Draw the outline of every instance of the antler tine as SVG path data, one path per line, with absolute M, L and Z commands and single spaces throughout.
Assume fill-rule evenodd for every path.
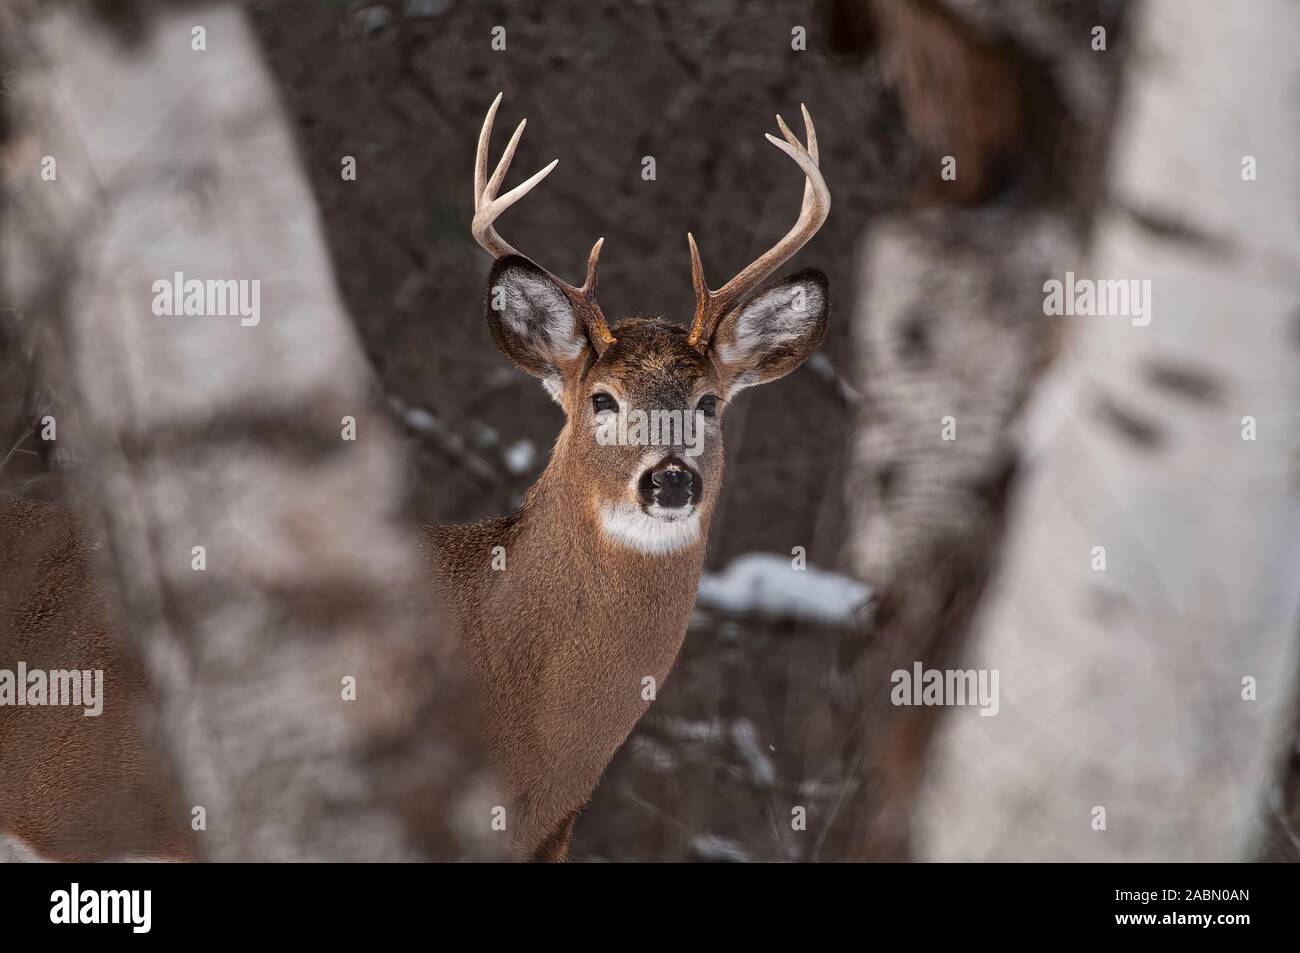
M 503 92 L 499 92 L 491 104 L 480 132 L 476 153 L 474 188 L 474 198 L 476 211 L 481 202 L 485 190 L 487 178 L 486 172 L 489 141 L 496 113 L 503 97 Z
M 604 240 L 602 235 L 594 244 L 589 256 L 584 284 L 579 288 L 574 290 L 585 295 L 594 295 L 597 282 L 597 267 Z
M 815 235 L 825 221 L 830 209 L 830 194 L 820 170 L 815 128 L 808 110 L 801 104 L 806 129 L 807 145 L 802 144 L 778 114 L 777 123 L 785 141 L 766 133 L 767 140 L 792 158 L 805 174 L 805 188 L 799 216 L 791 230 L 774 246 L 749 265 L 717 291 L 710 291 L 705 281 L 698 248 L 692 235 L 688 233 L 696 311 L 687 342 L 701 350 L 706 347 L 722 317 L 775 271 Z
M 691 257 L 691 272 L 692 284 L 696 300 L 695 322 L 699 321 L 702 314 L 706 311 L 711 294 L 706 283 L 698 248 L 692 233 L 688 231 L 688 244 Z M 696 327 L 693 323 L 690 339 L 690 343 L 695 346 Z
M 814 164 L 819 165 L 819 159 L 818 148 L 815 131 L 810 115 L 805 105 L 801 104 L 801 110 L 804 120 L 808 145 L 806 149 Z M 776 119 L 785 140 L 796 149 L 803 149 L 802 145 L 778 113 Z M 807 211 L 814 195 L 813 187 L 811 181 L 806 179 L 801 215 Z
M 485 195 L 489 201 L 495 200 L 501 185 L 512 161 L 517 147 L 527 123 L 527 118 L 521 120 L 512 135 L 498 164 L 485 188 Z
M 800 108 L 805 124 L 807 144 L 807 149 L 814 163 L 819 165 L 819 153 L 817 140 L 814 125 L 809 112 L 805 104 L 801 103 Z
M 504 212 L 541 182 L 557 166 L 558 158 L 503 195 L 497 194 L 507 173 L 526 125 L 526 119 L 522 120 L 513 133 L 490 179 L 487 175 L 488 151 L 494 120 L 504 93 L 498 93 L 488 111 L 479 136 L 475 164 L 474 184 L 475 212 L 471 228 L 475 240 L 496 258 L 521 254 L 502 238 L 495 229 L 494 222 Z M 547 272 L 570 299 L 586 330 L 588 336 L 599 355 L 614 340 L 595 297 L 598 261 L 604 237 L 597 240 L 589 256 L 585 281 L 581 287 L 576 287 Z

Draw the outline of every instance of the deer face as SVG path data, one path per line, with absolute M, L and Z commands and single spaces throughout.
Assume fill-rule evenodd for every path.
M 706 347 L 691 345 L 689 328 L 657 318 L 633 318 L 616 323 L 610 331 L 611 340 L 598 352 L 571 299 L 549 274 L 525 258 L 513 255 L 498 261 L 489 280 L 486 314 L 490 330 L 501 349 L 518 367 L 538 377 L 567 415 L 552 463 L 561 479 L 571 482 L 575 507 L 588 507 L 608 538 L 646 553 L 667 553 L 698 541 L 715 504 L 723 475 L 722 425 L 731 400 L 741 389 L 778 378 L 797 368 L 820 344 L 826 325 L 828 301 L 826 277 L 812 270 L 792 277 L 742 303 L 722 319 Z
M 829 212 L 830 196 L 819 169 L 816 135 L 805 107 L 806 148 L 777 116 L 783 139 L 766 137 L 799 165 L 806 179 L 800 218 L 788 234 L 716 292 L 708 289 L 695 240 L 688 234 L 696 308 L 690 329 L 656 318 L 623 320 L 610 329 L 595 297 L 597 265 L 603 238 L 592 247 L 585 282 L 580 288 L 562 281 L 521 255 L 495 232 L 495 219 L 555 168 L 555 161 L 504 195 L 497 195 L 526 123 L 520 122 L 490 180 L 487 175 L 487 150 L 499 94 L 480 132 L 476 162 L 474 237 L 498 259 L 489 278 L 486 316 L 497 345 L 521 369 L 538 377 L 566 413 L 567 421 L 547 469 L 552 483 L 570 481 L 575 507 L 587 506 L 609 539 L 649 554 L 670 552 L 699 542 L 716 499 L 724 465 L 720 426 L 728 403 L 743 388 L 779 378 L 798 367 L 822 341 L 828 310 L 827 281 L 819 271 L 805 271 L 758 293 L 756 289 L 817 232 Z

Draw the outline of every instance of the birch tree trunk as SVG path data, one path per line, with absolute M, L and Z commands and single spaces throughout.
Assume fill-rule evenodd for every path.
M 869 638 L 834 697 L 837 723 L 859 727 L 843 748 L 865 766 L 863 782 L 837 813 L 835 838 L 850 859 L 909 857 L 910 826 L 937 709 L 896 707 L 890 703 L 891 673 L 921 660 L 928 668 L 955 665 L 1004 531 L 1007 493 L 1019 462 L 1010 431 L 1036 381 L 1059 349 L 1060 328 L 1043 320 L 1041 287 L 1060 260 L 1076 254 L 1095 208 L 1109 115 L 1117 89 L 1124 23 L 1116 5 L 1027 5 L 1008 0 L 873 0 L 882 66 L 898 96 L 902 119 L 917 150 L 914 185 L 905 207 L 868 223 L 858 254 L 860 276 L 852 318 L 855 382 L 863 394 L 846 486 L 854 528 L 845 555 L 879 595 Z M 1111 47 L 1099 55 L 1086 49 L 1097 17 Z
M 6 281 L 27 317 L 46 325 L 45 374 L 64 383 L 82 442 L 88 517 L 105 528 L 129 634 L 153 679 L 160 719 L 189 805 L 204 808 L 207 831 L 197 836 L 201 857 L 217 860 L 389 860 L 493 855 L 492 794 L 477 746 L 465 680 L 433 625 L 418 542 L 400 523 L 404 492 L 399 444 L 372 399 L 370 377 L 334 282 L 314 205 L 260 54 L 237 7 L 201 6 L 149 17 L 129 48 L 101 26 L 63 6 L 23 3 L 8 8 L 2 25 L 20 59 L 11 80 L 20 110 L 7 152 Z M 158 314 L 179 284 L 192 279 L 260 282 L 259 313 Z M 57 176 L 41 176 L 52 157 Z
M 1108 201 L 1094 239 L 1091 266 L 1072 268 L 1082 278 L 1150 280 L 1150 320 L 1094 316 L 1043 318 L 1072 324 L 1073 343 L 1038 394 L 1026 434 L 1027 466 L 1013 504 L 1003 558 L 975 620 L 966 666 L 1000 671 L 1000 713 L 988 718 L 971 708 L 950 711 L 932 748 L 918 825 L 918 851 L 926 859 L 1241 860 L 1253 857 L 1291 723 L 1300 627 L 1300 210 L 1300 6 L 1288 0 L 1261 0 L 1246 11 L 1219 3 L 1148 0 L 1140 10 L 1123 111 L 1116 126 Z

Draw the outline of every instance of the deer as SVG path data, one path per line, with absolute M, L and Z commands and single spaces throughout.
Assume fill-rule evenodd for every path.
M 805 107 L 806 146 L 776 117 L 783 138 L 766 137 L 798 165 L 805 179 L 802 207 L 790 232 L 717 290 L 708 288 L 695 239 L 687 233 L 696 309 L 689 327 L 657 316 L 607 322 L 595 296 L 601 238 L 591 248 L 584 285 L 572 287 L 515 250 L 496 231 L 495 220 L 555 169 L 555 161 L 503 195 L 500 190 L 527 121 L 520 121 L 490 179 L 487 154 L 500 93 L 482 123 L 475 162 L 472 237 L 493 256 L 484 310 L 490 336 L 513 365 L 538 379 L 566 416 L 547 465 L 514 514 L 477 523 L 426 527 L 420 541 L 439 615 L 474 676 L 483 741 L 503 783 L 510 850 L 519 859 L 562 862 L 568 856 L 574 825 L 616 751 L 622 746 L 675 664 L 693 609 L 723 475 L 722 426 L 729 403 L 744 388 L 779 379 L 799 367 L 822 342 L 829 312 L 828 280 L 810 269 L 759 288 L 820 229 L 829 212 L 830 195 L 820 170 L 814 125 Z M 198 858 L 179 785 L 158 740 L 145 730 L 152 691 L 147 670 L 129 650 L 109 592 L 96 572 L 97 543 L 66 506 L 12 497 L 0 501 L 0 667 L 22 658 L 30 667 L 102 669 L 111 705 L 93 719 L 74 708 L 46 708 L 40 715 L 0 706 L 0 859 L 104 860 L 128 857 L 184 861 Z M 660 428 L 651 439 L 600 439 L 620 413 L 673 412 L 684 426 Z M 3 773 L 21 763 L 24 783 Z
M 505 815 L 515 851 L 539 862 L 566 859 L 576 820 L 605 771 L 667 677 L 683 644 L 705 559 L 710 520 L 718 500 L 724 469 L 722 429 L 729 403 L 743 389 L 782 378 L 801 365 L 823 341 L 829 313 L 829 286 L 823 272 L 805 269 L 760 291 L 760 286 L 817 233 L 829 214 L 830 193 L 820 170 L 815 127 L 804 105 L 805 145 L 777 115 L 781 138 L 765 136 L 804 173 L 803 206 L 788 233 L 716 291 L 708 287 L 695 238 L 687 233 L 695 307 L 690 326 L 653 316 L 607 321 L 595 295 L 603 237 L 594 242 L 582 286 L 570 285 L 520 253 L 499 235 L 495 222 L 555 169 L 557 159 L 506 193 L 499 193 L 527 122 L 518 124 L 489 179 L 488 146 L 502 94 L 497 94 L 481 128 L 475 160 L 473 238 L 493 256 L 484 311 L 491 337 L 516 368 L 537 378 L 566 416 L 548 462 L 515 514 L 478 523 L 428 528 L 427 550 L 438 594 L 465 651 L 477 685 L 483 732 L 510 801 Z M 703 439 L 686 446 L 684 428 L 656 441 L 602 441 L 616 417 L 637 412 L 697 415 Z M 494 568 L 493 553 L 504 556 L 504 568 Z

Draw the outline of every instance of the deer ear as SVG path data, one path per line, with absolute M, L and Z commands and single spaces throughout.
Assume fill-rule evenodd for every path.
M 714 333 L 710 347 L 714 359 L 723 371 L 727 397 L 744 388 L 778 379 L 796 369 L 816 350 L 824 336 L 829 310 L 828 280 L 822 272 L 809 269 L 794 275 L 750 298 L 725 316 Z
M 512 255 L 496 260 L 489 277 L 485 311 L 488 325 L 497 345 L 516 366 L 530 374 L 541 378 L 555 398 L 562 378 L 583 365 L 589 345 L 585 332 L 566 295 L 543 269 L 522 256 Z

